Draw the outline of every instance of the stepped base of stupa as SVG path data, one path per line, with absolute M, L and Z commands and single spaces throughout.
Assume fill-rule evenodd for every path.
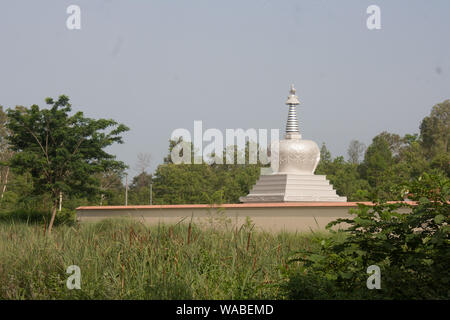
M 307 175 L 287 173 L 279 173 L 270 175 L 261 175 L 260 178 L 247 196 L 239 198 L 241 202 L 248 203 L 273 202 L 346 202 L 347 198 L 338 195 L 324 175 L 315 175 L 313 174 Z

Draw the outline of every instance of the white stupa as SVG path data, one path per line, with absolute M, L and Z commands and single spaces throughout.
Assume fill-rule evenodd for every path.
M 240 201 L 245 203 L 266 202 L 347 202 L 346 197 L 342 197 L 338 195 L 324 175 L 315 175 L 314 172 L 320 160 L 320 149 L 314 141 L 301 139 L 301 135 L 298 128 L 298 123 L 296 111 L 296 106 L 300 104 L 294 86 L 291 84 L 291 90 L 286 102 L 289 108 L 285 139 L 280 141 L 277 148 L 272 148 L 271 161 L 278 161 L 278 169 L 271 174 L 261 176 L 248 195 L 240 198 Z

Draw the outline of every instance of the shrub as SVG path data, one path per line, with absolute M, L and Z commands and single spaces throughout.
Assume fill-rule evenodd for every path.
M 317 251 L 300 251 L 289 261 L 298 263 L 298 268 L 288 274 L 289 280 L 284 287 L 289 298 L 294 299 L 336 298 L 341 299 L 450 299 L 450 283 L 449 264 L 450 260 L 449 239 L 449 215 L 450 211 L 449 196 L 450 180 L 444 176 L 424 174 L 422 177 L 408 186 L 411 199 L 417 201 L 416 206 L 403 203 L 390 204 L 386 203 L 378 203 L 373 206 L 361 205 L 354 211 L 355 219 L 339 219 L 327 225 L 328 229 L 341 223 L 347 223 L 350 227 L 336 232 L 347 235 L 341 239 L 334 237 L 321 240 L 321 248 Z M 370 265 L 378 265 L 381 271 L 381 290 L 368 290 L 366 284 L 369 275 L 365 272 Z M 410 209 L 410 213 L 400 213 L 399 209 Z
M 16 210 L 0 212 L 0 222 L 15 222 L 38 223 L 36 224 L 46 223 L 50 220 L 51 216 L 51 212 L 47 210 L 37 209 L 32 209 L 22 208 Z M 75 224 L 76 220 L 76 215 L 74 210 L 64 209 L 64 207 L 61 211 L 57 212 L 55 219 L 55 224 L 64 224 L 71 225 Z

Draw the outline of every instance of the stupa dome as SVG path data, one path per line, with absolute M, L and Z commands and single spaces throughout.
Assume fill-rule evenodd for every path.
M 311 140 L 305 140 L 298 138 L 290 138 L 279 141 L 279 168 L 277 173 L 288 173 L 308 175 L 313 174 L 320 160 L 320 150 L 317 144 Z

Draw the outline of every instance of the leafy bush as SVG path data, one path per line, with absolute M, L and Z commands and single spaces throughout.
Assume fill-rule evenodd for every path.
M 417 205 L 409 205 L 405 203 L 380 203 L 370 206 L 360 204 L 358 209 L 353 212 L 357 216 L 352 219 L 338 219 L 327 226 L 331 231 L 331 227 L 344 223 L 348 224 L 347 228 L 332 232 L 345 234 L 342 241 L 335 237 L 320 240 L 321 248 L 317 251 L 301 251 L 289 262 L 298 264 L 298 267 L 288 273 L 289 280 L 285 287 L 290 299 L 321 299 L 326 298 L 349 299 L 450 299 L 450 281 L 449 264 L 450 260 L 449 223 L 450 206 L 449 202 L 450 180 L 444 176 L 424 174 L 422 177 L 408 186 L 411 199 L 417 201 Z M 366 285 L 369 275 L 365 272 L 370 265 L 379 265 L 381 272 L 381 290 L 369 290 Z

